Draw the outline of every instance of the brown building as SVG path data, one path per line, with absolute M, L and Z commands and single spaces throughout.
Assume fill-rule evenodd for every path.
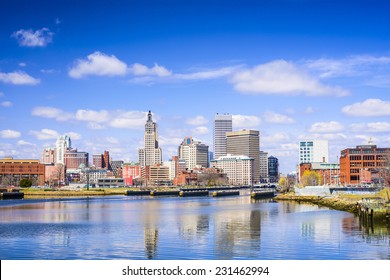
M 84 164 L 85 167 L 88 167 L 89 163 L 88 158 L 89 158 L 89 154 L 85 152 L 78 152 L 77 149 L 72 149 L 74 150 L 69 150 L 65 152 L 64 156 L 64 160 L 66 168 L 69 169 L 78 169 L 81 164 Z
M 355 148 L 345 149 L 341 151 L 340 162 L 340 180 L 342 184 L 381 183 L 389 185 L 389 169 L 390 148 L 379 148 L 375 145 L 362 145 Z M 368 171 L 371 175 L 367 175 Z
M 6 158 L 4 159 L 0 159 L 0 185 L 6 185 L 4 186 L 13 185 L 18 186 L 21 179 L 27 178 L 33 181 L 33 185 L 43 185 L 45 180 L 45 165 L 40 163 L 39 160 L 23 159 L 16 160 L 12 158 Z

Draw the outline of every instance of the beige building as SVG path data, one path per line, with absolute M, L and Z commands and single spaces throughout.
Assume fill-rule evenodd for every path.
M 185 160 L 186 164 L 186 168 L 189 170 L 193 170 L 194 168 L 201 167 L 208 167 L 208 146 L 204 144 L 199 141 L 195 141 L 190 137 L 186 137 L 183 141 L 179 147 L 179 159 Z
M 254 183 L 258 182 L 260 178 L 260 142 L 259 131 L 253 130 L 239 130 L 241 131 L 226 132 L 227 144 L 227 154 L 234 155 L 244 155 L 248 157 L 253 159 L 254 170 L 253 171 L 253 176 Z
M 151 111 L 149 111 L 147 121 L 145 125 L 144 140 L 144 148 L 140 148 L 138 151 L 138 157 L 140 166 L 152 166 L 156 164 L 162 164 L 162 151 L 158 144 L 158 140 L 157 123 L 153 122 L 152 115 Z
M 222 169 L 224 174 L 226 174 L 228 178 L 229 184 L 236 185 L 252 185 L 254 181 L 254 159 L 244 155 L 229 155 L 210 161 L 211 166 L 215 168 Z

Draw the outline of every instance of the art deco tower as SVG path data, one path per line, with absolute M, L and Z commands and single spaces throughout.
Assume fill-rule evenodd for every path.
M 158 144 L 158 140 L 157 125 L 152 119 L 152 114 L 149 110 L 147 121 L 145 125 L 144 142 L 144 148 L 140 148 L 138 151 L 138 157 L 140 166 L 152 166 L 156 164 L 162 164 L 162 151 Z

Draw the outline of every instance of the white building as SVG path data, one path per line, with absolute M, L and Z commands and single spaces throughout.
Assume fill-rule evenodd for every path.
M 231 132 L 232 130 L 232 115 L 224 114 L 217 114 L 216 116 L 215 114 L 214 127 L 213 137 L 214 151 L 214 159 L 217 159 L 222 156 L 226 156 L 227 155 L 226 144 L 226 132 Z
M 147 121 L 145 125 L 144 142 L 144 148 L 140 148 L 138 151 L 138 157 L 140 166 L 152 166 L 156 164 L 162 164 L 162 151 L 158 144 L 157 124 L 152 120 L 152 115 L 150 110 L 148 113 L 148 117 Z
M 299 144 L 299 163 L 311 163 L 318 162 L 316 163 L 323 162 L 329 162 L 329 157 L 328 140 L 306 140 L 304 141 L 300 141 Z
M 186 137 L 183 141 L 179 147 L 179 159 L 185 160 L 187 169 L 192 170 L 196 167 L 208 167 L 208 157 L 209 153 L 208 150 L 208 146 L 204 144 L 199 141 L 195 141 L 190 137 Z
M 226 173 L 230 184 L 235 185 L 252 185 L 254 181 L 254 159 L 247 156 L 241 155 L 232 155 L 228 154 L 227 156 L 223 156 L 210 162 L 212 167 L 223 169 L 223 173 Z
M 55 163 L 58 164 L 65 164 L 65 160 L 64 156 L 67 150 L 70 149 L 71 149 L 71 141 L 70 137 L 66 135 L 59 136 L 56 142 L 56 159 Z

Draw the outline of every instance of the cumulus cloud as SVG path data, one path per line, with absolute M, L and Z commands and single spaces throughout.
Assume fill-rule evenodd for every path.
M 166 67 L 161 66 L 156 63 L 153 67 L 150 68 L 144 65 L 137 63 L 135 63 L 129 67 L 128 71 L 134 75 L 139 76 L 153 76 L 164 77 L 172 75 L 172 72 L 165 68 Z
M 54 34 L 55 33 L 51 32 L 48 28 L 43 28 L 35 31 L 31 29 L 26 30 L 24 29 L 19 30 L 15 32 L 11 35 L 13 37 L 18 41 L 20 46 L 35 47 L 44 47 L 48 44 L 52 42 L 52 38 Z
M 142 129 L 144 126 L 147 119 L 147 112 L 135 111 L 117 111 L 113 114 L 114 116 L 108 123 L 109 126 L 116 128 L 140 129 Z M 154 114 L 153 118 L 156 119 L 156 117 Z
M 334 121 L 329 121 L 331 122 L 319 122 L 312 124 L 310 128 L 309 127 L 309 132 L 316 133 L 334 133 L 342 131 L 344 129 L 343 125 L 338 122 Z
M 17 146 L 35 146 L 35 144 L 22 140 L 20 140 L 17 142 Z
M 196 116 L 197 117 L 187 119 L 186 123 L 190 125 L 199 126 L 208 124 L 209 120 L 204 117 L 205 116 L 200 115 Z
M 33 77 L 22 71 L 15 71 L 8 73 L 0 72 L 0 79 L 3 83 L 7 83 L 17 85 L 35 85 L 40 83 L 40 80 Z
M 194 128 L 192 131 L 193 134 L 198 135 L 204 135 L 209 133 L 209 129 L 207 127 L 203 126 L 199 126 L 199 127 Z
M 63 133 L 69 136 L 72 140 L 78 140 L 82 139 L 81 135 L 79 133 L 73 132 L 65 132 L 67 133 Z
M 100 52 L 95 52 L 89 55 L 88 55 L 86 60 L 81 59 L 75 62 L 74 66 L 70 69 L 68 73 L 70 77 L 75 78 L 82 78 L 86 76 L 92 75 L 101 76 L 122 76 L 126 74 L 127 70 L 127 65 L 112 55 L 111 56 Z
M 277 143 L 288 141 L 290 141 L 290 138 L 288 134 L 284 133 L 276 133 L 272 135 L 262 135 L 260 140 L 261 142 L 261 146 L 265 145 L 266 146 L 274 145 Z
M 347 115 L 351 116 L 360 117 L 379 117 L 390 116 L 390 101 L 385 101 L 378 99 L 368 99 L 362 102 L 358 102 L 351 105 L 348 105 L 342 108 L 342 112 Z
M 297 67 L 293 63 L 282 60 L 276 60 L 268 63 L 262 64 L 249 69 L 239 71 L 235 72 L 230 80 L 236 90 L 243 93 L 254 94 L 271 94 L 294 95 L 304 94 L 310 96 L 319 96 L 328 95 L 343 96 L 348 95 L 348 91 L 338 87 L 333 87 L 322 84 L 315 78 Z
M 355 123 L 350 125 L 350 127 L 351 131 L 358 132 L 369 132 L 373 133 L 390 132 L 390 123 L 388 122 L 372 122 L 370 123 Z
M 46 129 L 46 128 L 39 131 L 30 131 L 31 136 L 32 135 L 39 140 L 46 140 L 53 139 L 57 139 L 60 135 L 57 131 L 50 129 Z
M 248 128 L 257 127 L 259 126 L 261 121 L 259 117 L 255 116 L 239 115 L 232 115 L 232 123 L 234 128 Z
M 22 134 L 18 131 L 7 129 L 5 130 L 1 130 L 0 133 L 0 137 L 3 138 L 11 139 L 15 138 L 19 138 L 21 135 Z
M 66 121 L 72 119 L 72 115 L 69 113 L 65 112 L 62 110 L 57 108 L 51 107 L 34 107 L 31 114 L 34 116 L 36 116 L 48 118 L 52 118 L 58 121 Z
M 107 122 L 110 118 L 109 112 L 106 110 L 94 111 L 96 110 L 89 110 L 81 109 L 76 111 L 75 117 L 77 120 L 90 122 L 99 123 L 103 122 Z
M 284 115 L 269 111 L 268 111 L 264 113 L 264 120 L 269 123 L 280 124 L 290 124 L 295 122 L 295 120 L 294 119 Z

